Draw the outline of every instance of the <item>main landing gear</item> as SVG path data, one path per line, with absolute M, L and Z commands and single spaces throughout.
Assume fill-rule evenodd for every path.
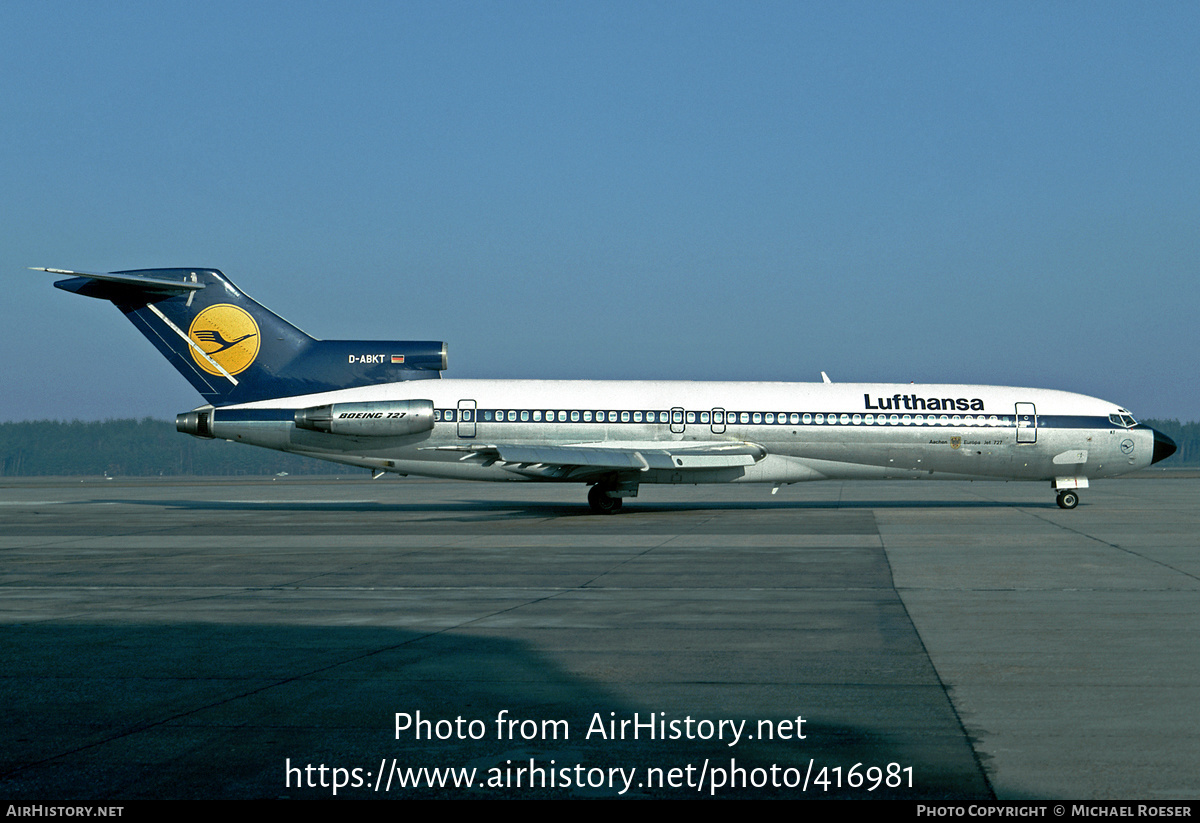
M 615 490 L 613 487 L 597 483 L 591 487 L 588 493 L 588 502 L 593 512 L 597 514 L 615 514 L 622 508 L 623 502 L 621 497 L 610 496 L 609 492 Z
M 1078 505 L 1079 497 L 1075 491 L 1065 489 L 1059 491 L 1057 497 L 1057 505 L 1064 509 L 1073 509 Z

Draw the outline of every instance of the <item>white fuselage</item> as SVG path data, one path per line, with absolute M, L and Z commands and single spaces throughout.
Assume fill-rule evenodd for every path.
M 631 454 L 721 444 L 751 444 L 762 449 L 741 460 L 694 460 L 676 470 L 642 460 L 639 468 L 610 472 L 627 483 L 761 482 L 779 484 L 818 479 L 965 478 L 1049 480 L 1062 489 L 1086 486 L 1089 478 L 1115 476 L 1150 465 L 1154 449 L 1153 430 L 1133 424 L 1126 411 L 1107 401 L 1063 391 L 972 385 L 855 384 L 644 381 L 420 380 L 385 384 L 216 408 L 212 417 L 212 436 L 383 471 L 474 480 L 542 480 L 594 482 L 598 472 L 564 467 L 563 461 L 499 460 L 489 446 L 573 447 Z M 402 436 L 356 436 L 298 429 L 291 417 L 295 410 L 327 404 L 381 403 L 408 400 L 432 400 L 435 422 L 429 431 Z

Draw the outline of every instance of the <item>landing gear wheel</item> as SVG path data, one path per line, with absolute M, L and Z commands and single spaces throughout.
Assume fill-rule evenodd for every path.
M 1064 509 L 1073 509 L 1078 505 L 1079 499 L 1078 494 L 1073 491 L 1063 490 L 1058 493 L 1057 498 L 1057 502 L 1058 506 Z
M 594 513 L 611 515 L 617 513 L 621 508 L 623 504 L 622 498 L 616 497 L 611 497 L 607 494 L 608 488 L 597 484 L 592 486 L 588 494 L 588 502 Z

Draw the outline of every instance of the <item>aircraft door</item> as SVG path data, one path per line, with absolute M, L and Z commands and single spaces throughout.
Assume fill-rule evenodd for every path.
M 458 436 L 461 438 L 473 438 L 476 434 L 476 400 L 460 400 L 458 403 Z
M 1015 403 L 1016 417 L 1016 443 L 1035 443 L 1037 436 L 1037 420 L 1035 407 L 1034 403 Z
M 720 434 L 725 432 L 725 410 L 722 408 L 713 408 L 711 411 L 711 431 L 716 434 Z

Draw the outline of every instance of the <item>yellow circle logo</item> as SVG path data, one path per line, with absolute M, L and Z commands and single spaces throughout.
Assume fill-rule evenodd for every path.
M 256 359 L 260 346 L 260 330 L 252 316 L 242 308 L 229 304 L 216 304 L 201 311 L 193 320 L 188 331 L 189 338 L 213 361 L 217 363 L 231 375 L 238 374 L 248 368 Z M 222 374 L 193 348 L 192 357 L 203 370 L 214 375 Z

